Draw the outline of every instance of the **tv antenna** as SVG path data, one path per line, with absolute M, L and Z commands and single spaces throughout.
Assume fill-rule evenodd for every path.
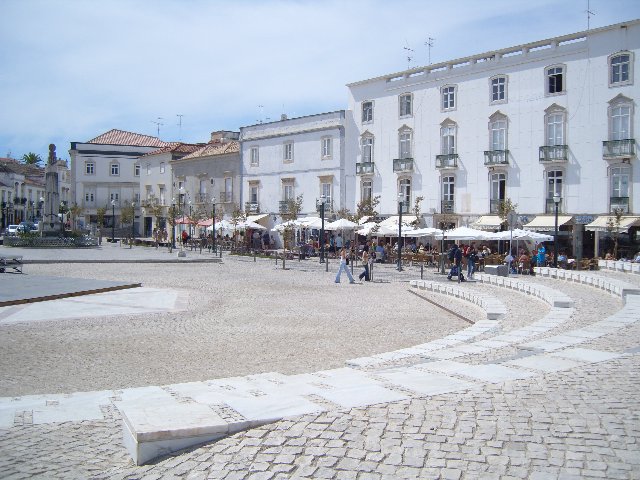
M 410 69 L 410 63 L 412 60 L 412 55 L 414 51 L 414 50 L 409 47 L 407 42 L 407 46 L 403 47 L 403 49 L 407 51 L 407 59 L 408 65 L 407 69 Z
M 264 106 L 262 105 L 258 105 L 258 106 L 260 113 L 260 118 L 258 121 L 258 123 L 262 124 L 263 123 L 264 115 Z
M 430 37 L 429 36 L 427 42 L 425 42 L 425 44 L 428 48 L 428 64 L 431 65 L 431 50 L 433 46 L 434 42 L 434 38 Z
M 163 120 L 163 118 L 161 117 L 157 117 L 157 121 L 150 121 L 153 123 L 157 126 L 157 135 L 159 139 L 160 131 L 160 126 L 161 126 L 165 125 L 159 121 Z
M 590 10 L 590 0 L 587 0 L 587 11 L 586 9 L 587 17 L 587 30 L 590 30 L 590 19 L 592 15 L 595 15 L 595 13 Z
M 179 124 L 178 122 L 179 130 L 179 141 L 182 141 L 181 129 L 182 125 L 182 117 L 185 115 L 181 114 L 176 114 L 176 115 L 179 119 Z

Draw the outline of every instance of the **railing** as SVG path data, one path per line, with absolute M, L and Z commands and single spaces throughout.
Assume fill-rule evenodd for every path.
M 509 163 L 508 160 L 509 150 L 493 150 L 489 151 L 484 151 L 484 166 L 502 165 L 506 165 Z
M 195 202 L 200 204 L 209 202 L 209 199 L 206 193 L 198 193 L 196 194 L 195 195 Z
M 545 208 L 545 213 L 548 214 L 555 214 L 555 203 L 553 199 L 554 198 L 548 198 L 546 199 Z M 558 204 L 558 213 L 561 214 L 562 212 L 562 202 L 561 200 Z
M 617 209 L 622 210 L 623 213 L 629 213 L 629 197 L 610 197 L 610 210 L 612 213 Z
M 441 201 L 441 213 L 446 214 L 450 214 L 454 213 L 455 206 L 453 200 L 445 200 Z
M 219 202 L 222 203 L 231 203 L 232 201 L 233 196 L 232 192 L 220 192 L 219 195 Z
M 326 215 L 333 212 L 333 201 L 331 200 L 326 200 L 324 205 L 324 209 L 325 215 Z M 316 210 L 320 215 L 321 204 L 319 199 L 316 199 Z
M 552 162 L 568 162 L 568 145 L 554 145 L 552 146 L 543 146 L 539 147 L 539 161 L 543 163 Z
M 361 163 L 356 163 L 356 175 L 367 175 L 374 174 L 374 170 L 375 166 L 374 162 L 365 162 Z
M 622 140 L 603 141 L 603 157 L 608 158 L 631 157 L 635 156 L 635 139 L 624 139 Z
M 289 213 L 289 211 L 290 201 L 286 200 L 282 200 L 284 201 L 279 201 L 279 212 L 280 214 L 284 214 Z
M 260 213 L 259 203 L 246 202 L 245 205 L 245 212 L 254 214 L 256 213 Z
M 402 202 L 401 206 L 399 203 L 398 208 L 398 213 L 407 214 L 411 213 L 410 212 L 411 204 L 410 206 L 409 202 Z
M 504 200 L 500 199 L 493 199 L 491 200 L 490 201 L 490 213 L 493 214 L 497 214 L 499 213 L 500 205 Z
M 458 164 L 458 154 L 446 154 L 442 155 L 436 155 L 436 168 L 439 169 L 453 168 L 457 168 Z
M 400 159 L 393 159 L 393 170 L 395 173 L 410 172 L 414 172 L 414 162 L 413 158 L 404 158 Z

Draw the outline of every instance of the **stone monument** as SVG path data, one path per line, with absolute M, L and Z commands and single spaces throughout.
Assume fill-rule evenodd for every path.
M 48 162 L 45 168 L 45 199 L 43 208 L 42 233 L 43 236 L 57 236 L 63 233 L 63 225 L 58 215 L 60 204 L 59 184 L 58 173 L 56 167 L 56 146 L 50 143 Z

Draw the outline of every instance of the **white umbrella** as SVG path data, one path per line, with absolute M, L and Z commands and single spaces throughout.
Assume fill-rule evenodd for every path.
M 441 234 L 434 235 L 439 239 L 442 239 L 443 235 L 445 240 L 485 240 L 489 239 L 487 232 L 467 227 L 462 226 L 451 230 L 446 231 Z
M 379 236 L 397 236 L 398 230 L 399 229 L 391 227 L 385 226 L 380 226 L 379 224 L 377 231 L 373 232 L 372 231 L 372 235 Z
M 227 220 L 222 219 L 224 220 L 217 221 L 215 225 L 216 231 L 223 230 L 233 230 L 233 225 Z M 210 231 L 209 232 L 213 229 L 213 225 L 206 227 L 206 231 Z
M 553 236 L 533 231 L 526 230 L 520 229 L 514 229 L 513 231 L 507 230 L 499 232 L 493 233 L 488 233 L 488 239 L 495 240 L 509 240 L 513 237 L 513 240 L 526 240 L 538 242 L 551 241 L 553 240 Z
M 412 230 L 407 230 L 403 229 L 402 236 L 411 237 L 417 237 L 434 236 L 442 234 L 442 230 L 436 228 L 428 227 Z
M 324 226 L 326 230 L 352 230 L 360 226 L 356 223 L 355 223 L 343 218 L 330 223 Z
M 266 227 L 263 226 L 255 222 L 247 220 L 243 222 L 238 223 L 237 228 L 240 229 L 249 229 L 266 230 Z
M 297 220 L 290 220 L 277 225 L 272 229 L 279 232 L 283 232 L 285 229 L 299 227 L 300 225 Z
M 318 229 L 322 228 L 322 219 L 318 217 L 306 217 L 299 220 L 298 221 L 304 228 Z M 325 223 L 325 229 L 327 225 L 327 224 L 326 220 Z
M 378 224 L 374 222 L 367 222 L 361 225 L 360 224 L 360 228 L 356 233 L 360 235 L 366 236 L 370 234 L 372 229 L 374 229 Z

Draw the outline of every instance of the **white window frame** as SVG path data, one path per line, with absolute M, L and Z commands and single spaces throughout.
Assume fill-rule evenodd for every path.
M 441 87 L 441 110 L 443 112 L 456 110 L 457 106 L 457 85 L 445 85 Z
M 109 202 L 114 201 L 117 206 L 119 203 L 119 192 L 110 192 Z
M 398 198 L 402 197 L 402 201 L 404 206 L 404 211 L 410 211 L 412 206 L 412 179 L 409 177 L 402 177 L 398 179 Z
M 292 141 L 288 141 L 283 143 L 283 163 L 293 163 L 294 159 L 294 142 Z
M 508 138 L 508 119 L 504 115 L 498 114 L 491 117 L 489 123 L 489 150 L 493 151 L 500 150 L 507 150 Z
M 165 172 L 165 164 L 164 162 L 160 162 L 159 168 L 159 172 L 160 174 L 164 174 Z
M 120 176 L 120 164 L 117 162 L 112 162 L 114 163 L 110 163 L 110 176 Z
M 609 75 L 609 87 L 615 87 L 629 85 L 633 85 L 633 74 L 634 56 L 633 52 L 625 51 L 621 51 L 611 55 L 608 57 Z M 627 66 L 627 70 L 626 73 L 627 77 L 628 78 L 616 81 L 614 80 L 615 70 L 622 68 L 623 64 Z M 626 62 L 619 62 L 613 63 L 616 59 L 623 56 L 627 56 L 628 58 Z
M 398 151 L 399 157 L 397 158 L 404 159 L 413 158 L 413 147 L 412 143 L 413 139 L 412 130 L 405 126 L 400 129 L 398 135 L 398 145 L 399 149 Z
M 497 75 L 489 78 L 489 88 L 490 104 L 502 104 L 508 102 L 508 77 L 505 75 Z
M 320 182 L 320 193 L 325 196 L 325 206 L 329 208 L 332 204 L 332 198 L 333 187 L 331 182 L 325 180 Z
M 162 185 L 158 187 L 159 189 L 159 204 L 161 205 L 165 205 L 166 193 L 166 187 L 163 185 Z
M 552 65 L 545 67 L 544 71 L 545 73 L 545 96 L 553 96 L 566 94 L 567 82 L 567 69 L 566 65 L 562 64 Z M 555 91 L 551 92 L 551 88 L 552 84 L 556 84 L 558 74 L 561 78 L 561 87 L 558 91 L 557 85 L 554 87 Z
M 249 183 L 249 203 L 255 204 L 259 204 L 259 184 L 257 183 Z
M 554 105 L 545 111 L 544 124 L 545 146 L 565 145 L 567 144 L 566 135 L 566 111 L 564 108 Z M 560 143 L 558 143 L 558 133 L 561 133 L 561 138 Z M 560 118 L 560 122 L 556 121 Z
M 256 146 L 254 146 L 250 148 L 250 166 L 255 167 L 259 166 L 259 148 Z
M 325 160 L 333 158 L 332 157 L 332 151 L 333 141 L 332 137 L 328 136 L 321 138 L 321 159 Z
M 373 198 L 373 181 L 370 179 L 363 179 L 361 182 L 360 194 L 361 201 L 365 201 L 370 200 Z
M 89 203 L 93 204 L 95 201 L 95 192 L 91 191 L 85 191 L 85 203 Z
M 609 186 L 610 190 L 609 201 L 609 209 L 611 212 L 611 197 L 628 197 L 631 201 L 631 191 L 632 185 L 631 181 L 632 177 L 632 173 L 630 165 L 619 164 L 615 165 L 612 165 L 609 170 L 610 178 Z M 629 203 L 629 212 L 633 206 Z
M 446 175 L 442 177 L 441 185 L 442 183 L 441 202 L 451 201 L 455 202 L 455 175 Z
M 633 118 L 634 114 L 633 101 L 625 96 L 620 95 L 610 101 L 608 109 L 609 131 L 608 140 L 625 140 L 634 138 L 633 133 Z M 623 110 L 626 109 L 627 113 L 623 115 Z M 619 119 L 624 121 L 625 125 L 622 125 L 622 123 Z
M 95 162 L 85 162 L 85 175 L 95 175 Z
M 445 123 L 441 124 L 441 130 L 440 134 L 441 144 L 441 154 L 446 155 L 451 155 L 456 153 L 457 149 L 457 124 L 450 122 Z
M 287 180 L 282 182 L 282 201 L 287 201 L 296 199 L 295 198 L 295 182 L 291 180 Z
M 147 175 L 151 175 L 151 165 L 152 164 L 148 163 L 146 165 L 146 173 Z
M 399 95 L 398 99 L 399 103 L 399 117 L 402 118 L 413 117 L 413 93 L 405 93 Z
M 361 123 L 365 124 L 373 122 L 374 116 L 374 102 L 371 100 L 367 100 L 362 102 L 361 107 Z
M 497 201 L 503 201 L 507 198 L 506 194 L 507 182 L 507 177 L 506 173 L 502 172 L 492 172 L 489 177 L 490 185 L 490 200 Z M 503 185 L 503 194 L 504 195 L 500 196 L 501 185 Z
M 140 164 L 137 164 L 137 162 L 134 166 L 134 177 L 140 177 L 141 168 Z
M 361 137 L 361 151 L 362 163 L 374 163 L 374 151 L 375 139 L 373 135 L 368 134 Z
M 564 184 L 565 173 L 563 169 L 557 169 L 549 170 L 546 173 L 547 180 L 546 189 L 547 189 L 546 196 L 547 199 L 552 199 L 556 193 L 562 198 L 563 196 L 563 182 Z

